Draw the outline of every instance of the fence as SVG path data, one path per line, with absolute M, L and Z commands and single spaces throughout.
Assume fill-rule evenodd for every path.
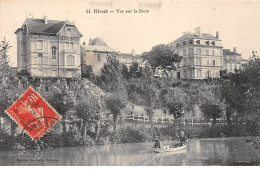
M 192 125 L 190 126 L 199 125 L 212 125 L 212 120 L 201 120 L 185 119 L 183 118 L 178 120 L 170 117 L 153 117 L 153 120 L 154 124 L 175 124 L 179 123 L 183 125 Z M 150 123 L 150 119 L 149 116 L 141 115 L 136 115 L 132 114 L 134 115 L 127 115 L 126 114 L 125 119 L 130 122 L 147 123 Z M 227 121 L 222 119 L 217 119 L 216 123 L 219 124 L 227 124 Z M 244 125 L 247 123 L 239 123 Z

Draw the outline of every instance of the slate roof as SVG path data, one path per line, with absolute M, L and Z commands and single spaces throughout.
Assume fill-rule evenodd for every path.
M 223 54 L 226 55 L 241 55 L 241 54 L 234 52 L 230 51 L 230 49 L 223 49 Z
M 210 34 L 204 33 L 203 33 L 199 36 L 195 34 L 189 33 L 187 33 L 183 35 L 179 38 L 171 42 L 170 44 L 183 40 L 190 38 L 193 39 L 191 38 L 196 38 L 210 40 L 214 40 L 218 39 L 214 36 Z
M 101 38 L 98 37 L 96 38 L 92 40 L 91 39 L 88 45 L 82 45 L 81 47 L 88 51 L 99 52 L 115 53 L 117 53 L 107 45 Z
M 30 34 L 57 34 L 62 28 L 65 24 L 69 24 L 72 25 L 72 23 L 68 21 L 49 20 L 47 20 L 47 24 L 45 24 L 44 19 L 39 19 L 27 18 L 24 23 L 27 27 Z M 19 30 L 22 28 L 18 28 L 15 33 Z
M 102 46 L 108 46 L 101 38 L 97 37 L 92 40 L 90 40 L 89 45 L 93 45 Z

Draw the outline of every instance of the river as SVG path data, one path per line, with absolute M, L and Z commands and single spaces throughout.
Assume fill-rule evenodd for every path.
M 88 147 L 82 147 L 60 148 L 41 150 L 28 150 L 14 151 L 0 152 L 0 165 L 89 165 L 96 166 L 94 165 L 113 166 L 144 166 L 146 165 L 151 166 L 155 165 L 164 166 L 190 166 L 219 165 L 238 165 L 251 160 L 260 160 L 260 149 L 255 149 L 246 144 L 245 138 L 228 138 L 224 139 L 220 138 L 221 139 L 190 139 L 186 149 L 178 152 L 154 153 L 152 150 L 153 143 L 135 143 L 111 145 L 107 145 Z M 173 143 L 168 141 L 162 143 L 165 145 Z

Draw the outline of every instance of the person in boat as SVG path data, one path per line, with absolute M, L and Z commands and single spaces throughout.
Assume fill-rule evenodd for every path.
M 158 135 L 157 137 L 156 135 L 155 140 L 154 148 L 161 148 L 161 140 L 160 142 Z
M 186 144 L 187 144 L 188 140 L 188 138 L 184 135 L 184 131 L 181 131 L 181 134 L 178 138 L 178 144 L 177 142 L 176 147 L 180 147 Z

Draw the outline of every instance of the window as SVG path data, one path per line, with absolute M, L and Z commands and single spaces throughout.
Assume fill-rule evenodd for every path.
M 38 53 L 38 57 L 37 61 L 38 59 L 38 64 L 43 64 L 43 54 L 42 53 Z
M 51 49 L 52 53 L 52 58 L 55 59 L 56 59 L 57 48 L 56 47 L 52 47 Z
M 201 66 L 201 58 L 197 58 L 197 65 L 200 66 Z
M 184 66 L 188 65 L 187 64 L 187 59 L 185 58 L 183 59 L 184 63 Z
M 197 48 L 197 54 L 200 55 L 201 55 L 201 48 Z
M 209 66 L 209 60 L 207 60 L 207 66 Z
M 213 49 L 212 51 L 212 55 L 214 56 L 215 55 L 215 51 Z
M 212 64 L 215 68 L 216 64 L 215 66 L 215 60 L 214 61 L 213 59 Z
M 189 55 L 193 55 L 193 48 L 189 48 Z
M 211 77 L 211 71 L 209 69 L 207 72 L 207 76 L 208 78 Z
M 70 42 L 69 50 L 72 51 L 74 50 L 74 43 L 72 42 Z
M 42 48 L 43 50 L 43 41 L 42 40 L 38 40 L 37 43 L 37 49 L 41 50 Z
M 69 42 L 65 42 L 65 50 L 69 50 Z
M 101 59 L 100 54 L 97 54 L 97 60 L 100 61 L 101 61 Z
M 180 72 L 177 72 L 177 78 L 180 79 L 181 77 L 181 76 Z
M 67 56 L 67 65 L 70 66 L 74 66 L 75 64 L 75 57 L 71 55 Z
M 209 50 L 207 48 L 206 53 L 206 55 L 209 55 Z
M 197 77 L 202 77 L 202 70 L 197 70 Z
M 190 78 L 194 77 L 193 76 L 193 70 L 190 70 Z
M 65 50 L 68 51 L 73 51 L 74 49 L 74 43 L 72 42 L 65 42 Z
M 186 56 L 187 54 L 187 50 L 185 48 L 183 51 L 183 55 Z

